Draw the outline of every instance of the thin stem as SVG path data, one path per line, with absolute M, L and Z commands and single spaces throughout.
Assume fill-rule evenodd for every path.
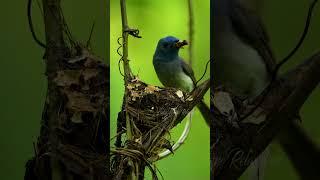
M 128 39 L 129 33 L 128 33 L 130 29 L 128 24 L 126 8 L 126 1 L 124 0 L 120 0 L 121 11 L 122 25 L 122 58 L 124 71 L 125 91 L 124 100 L 125 106 L 124 105 L 125 110 L 128 104 L 127 96 L 128 92 L 127 86 L 128 82 L 132 77 L 131 69 L 130 68 L 128 58 Z M 128 163 L 133 165 L 135 168 L 130 172 L 130 176 L 132 180 L 138 180 L 140 166 L 143 162 L 135 162 L 130 159 Z M 132 140 L 134 138 L 132 134 L 132 128 L 130 120 L 127 111 L 125 112 L 126 126 L 127 132 L 126 130 L 127 138 L 128 140 Z M 141 172 L 142 173 L 144 173 L 144 167 Z
M 193 13 L 192 6 L 193 8 L 192 0 L 187 0 L 188 2 L 188 6 L 189 22 L 189 50 L 188 48 L 189 52 L 189 64 L 192 68 L 193 52 L 192 54 L 193 48 L 193 36 L 194 28 L 193 30 L 194 22 Z
M 33 38 L 37 44 L 44 48 L 46 48 L 46 45 L 42 42 L 40 41 L 35 32 L 34 29 L 32 21 L 32 0 L 28 0 L 27 12 L 28 18 L 29 28 L 31 32 Z M 42 15 L 43 17 L 43 14 L 41 10 Z
M 131 77 L 131 72 L 128 60 L 128 32 L 127 30 L 129 29 L 127 17 L 126 6 L 126 1 L 124 0 L 120 0 L 121 11 L 122 23 L 122 37 L 123 43 L 122 41 L 123 49 L 123 53 L 122 57 L 124 70 L 125 80 L 125 84 L 127 84 L 127 80 Z

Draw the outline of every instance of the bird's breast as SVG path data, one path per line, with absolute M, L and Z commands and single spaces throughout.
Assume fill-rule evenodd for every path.
M 213 53 L 215 60 L 213 67 L 213 71 L 214 81 L 216 85 L 224 85 L 232 89 L 237 93 L 248 95 L 256 96 L 264 89 L 268 82 L 268 73 L 264 61 L 255 49 L 241 41 L 240 38 L 231 31 L 227 32 L 220 33 L 220 36 L 213 40 Z
M 181 66 L 181 62 L 178 60 L 166 62 L 163 62 L 160 60 L 155 59 L 153 62 L 156 73 L 160 81 L 164 86 L 178 88 L 188 92 L 192 90 L 193 88 L 193 83 L 191 78 L 184 73 Z

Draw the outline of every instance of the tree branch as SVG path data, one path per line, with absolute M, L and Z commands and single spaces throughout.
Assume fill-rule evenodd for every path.
M 262 104 L 252 115 L 240 122 L 236 122 L 237 126 L 232 125 L 228 119 L 217 111 L 213 111 L 216 115 L 215 120 L 213 123 L 213 131 L 218 133 L 211 133 L 211 139 L 214 139 L 211 145 L 213 166 L 213 170 L 212 174 L 215 179 L 237 179 L 256 157 L 262 152 L 281 129 L 285 128 L 289 124 L 294 122 L 290 121 L 290 120 L 294 119 L 299 110 L 310 94 L 318 84 L 320 80 L 320 54 L 319 52 L 285 75 L 281 77 L 274 83 L 273 83 L 271 91 Z M 213 104 L 216 105 L 213 98 Z M 243 111 L 249 111 L 247 109 Z
M 279 141 L 282 148 L 286 153 L 291 161 L 294 167 L 300 176 L 301 179 L 305 180 L 314 179 L 318 179 L 319 175 L 320 163 L 320 150 L 318 146 L 314 143 L 302 128 L 298 122 L 292 122 L 294 123 L 289 123 L 284 127 L 282 128 L 277 137 L 278 142 Z
M 66 49 L 66 44 L 64 40 L 64 35 L 63 18 L 61 13 L 60 0 L 43 0 L 42 3 L 43 3 L 44 19 L 46 43 L 47 47 L 46 49 L 47 63 L 47 73 L 50 74 L 51 72 L 55 72 L 59 67 L 60 62 L 64 56 L 64 52 Z

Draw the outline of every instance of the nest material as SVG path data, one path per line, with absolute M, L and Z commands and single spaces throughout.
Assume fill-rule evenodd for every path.
M 134 78 L 127 83 L 126 90 L 126 95 L 122 112 L 127 114 L 122 120 L 126 126 L 127 135 L 130 134 L 125 143 L 115 149 L 114 154 L 121 154 L 122 159 L 113 159 L 113 168 L 115 168 L 114 172 L 118 177 L 120 172 L 124 172 L 121 170 L 128 168 L 129 165 L 125 165 L 128 157 L 130 157 L 134 162 L 141 161 L 150 168 L 153 174 L 155 175 L 155 170 L 151 166 L 152 162 L 158 159 L 158 154 L 166 149 L 171 150 L 172 146 L 170 140 L 169 131 L 182 121 L 185 116 L 186 116 L 196 103 L 193 97 L 189 94 L 173 88 L 162 88 L 146 84 L 137 78 Z
M 188 94 L 179 90 L 168 88 L 164 89 L 154 86 L 146 84 L 137 79 L 133 79 L 127 86 L 128 92 L 127 100 L 128 100 L 126 108 L 128 114 L 128 118 L 132 128 L 132 138 L 141 144 L 148 158 L 156 156 L 165 148 L 170 148 L 169 139 L 166 139 L 166 134 L 181 121 L 186 114 L 185 109 L 188 109 L 188 103 L 185 102 L 192 100 Z
M 213 90 L 211 99 L 213 108 L 214 118 L 215 116 L 211 130 L 211 150 L 213 166 L 216 169 L 221 169 L 226 163 L 230 162 L 232 166 L 238 168 L 252 162 L 251 155 L 252 155 L 251 148 L 255 138 L 252 134 L 256 131 L 257 128 L 263 127 L 266 123 L 265 121 L 267 117 L 266 113 L 270 108 L 270 106 L 263 104 L 258 107 L 256 107 L 263 95 L 258 96 L 254 99 L 249 99 L 243 96 L 237 96 L 227 90 L 229 89 L 219 87 Z M 252 108 L 255 108 L 254 112 L 248 115 L 251 112 Z M 240 118 L 249 115 L 244 119 Z M 218 173 L 215 169 L 215 173 Z
M 62 59 L 61 66 L 56 72 L 48 75 L 49 83 L 48 97 L 45 104 L 45 109 L 43 115 L 41 134 L 38 141 L 34 169 L 42 169 L 44 173 L 47 165 L 43 162 L 47 158 L 54 157 L 66 168 L 65 172 L 71 172 L 79 177 L 83 177 L 88 179 L 97 176 L 106 177 L 108 158 L 108 153 L 109 148 L 105 144 L 108 140 L 109 109 L 108 98 L 109 81 L 107 77 L 109 69 L 102 61 L 99 57 L 95 56 L 82 47 L 78 56 Z M 56 123 L 52 129 L 48 129 L 48 119 L 51 114 L 55 114 Z M 57 146 L 51 146 L 49 137 L 53 134 L 57 135 Z M 38 179 L 45 179 L 42 174 L 37 174 Z M 55 100 L 50 99 L 50 93 L 54 95 Z M 50 112 L 49 107 L 54 110 L 54 112 Z

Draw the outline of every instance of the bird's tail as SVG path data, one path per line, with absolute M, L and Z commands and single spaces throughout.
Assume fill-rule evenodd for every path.
M 203 102 L 205 101 L 201 101 L 198 105 L 197 103 L 197 107 L 205 120 L 208 126 L 210 127 L 211 122 L 213 118 L 213 114 L 211 113 L 210 108 Z
M 267 163 L 267 161 L 269 158 L 269 147 L 267 147 L 251 164 L 249 168 L 249 180 L 263 180 Z

